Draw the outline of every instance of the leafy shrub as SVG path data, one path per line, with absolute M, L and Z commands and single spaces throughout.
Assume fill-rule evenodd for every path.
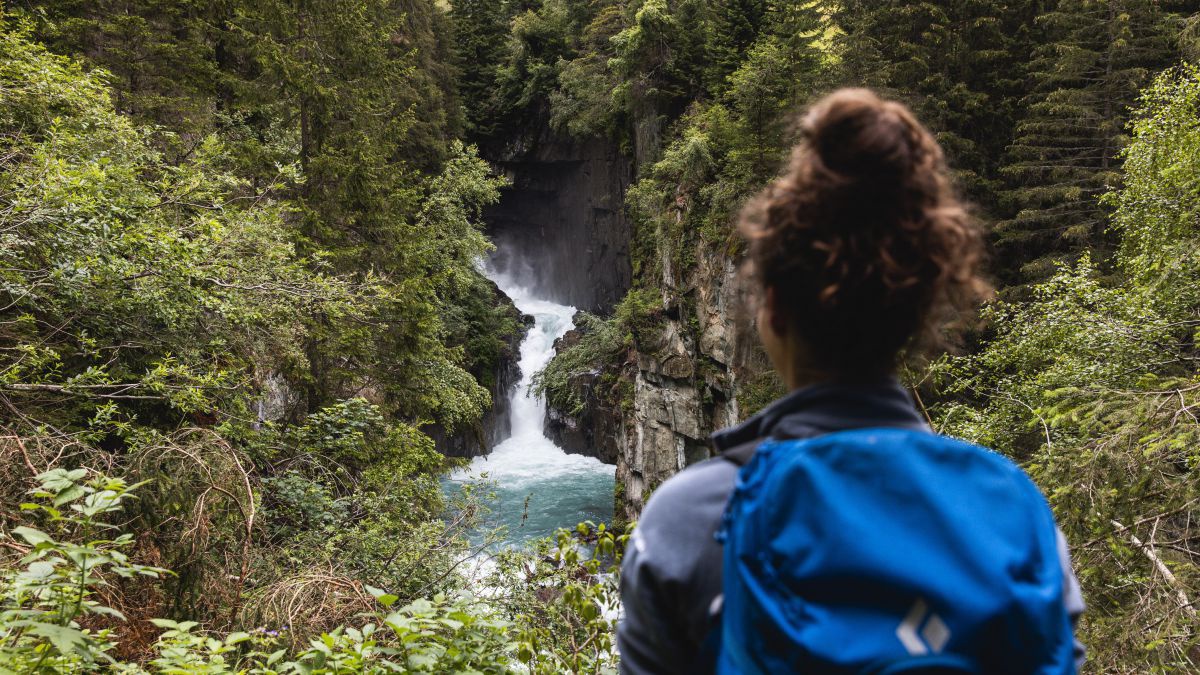
M 270 536 L 272 540 L 284 542 L 305 531 L 324 530 L 345 522 L 348 516 L 348 506 L 340 499 L 336 498 L 328 486 L 310 479 L 299 472 L 292 470 L 279 476 L 266 478 L 262 482 L 264 504 L 270 519 Z
M 0 579 L 0 671 L 42 673 L 68 672 L 114 660 L 108 655 L 114 646 L 110 630 L 84 627 L 97 624 L 97 619 L 124 620 L 123 614 L 101 603 L 97 597 L 113 577 L 130 578 L 138 575 L 156 577 L 166 570 L 132 563 L 125 551 L 134 543 L 132 534 L 115 532 L 117 528 L 109 522 L 132 496 L 132 488 L 122 480 L 93 476 L 89 481 L 86 469 L 56 469 L 38 475 L 39 488 L 30 492 L 36 501 L 22 504 L 22 511 L 42 517 L 45 530 L 23 525 L 12 529 L 12 534 L 24 541 L 26 551 L 15 569 L 7 570 Z
M 619 660 L 616 650 L 615 631 L 619 605 L 619 568 L 630 530 L 612 529 L 588 521 L 571 530 L 559 530 L 554 538 L 539 542 L 533 551 L 509 551 L 498 556 L 495 570 L 486 583 L 504 591 L 497 603 L 513 623 L 517 644 L 517 656 L 530 672 L 547 675 L 559 673 L 616 673 Z
M 56 469 L 37 476 L 41 487 L 31 492 L 35 501 L 22 507 L 45 520 L 46 530 L 22 525 L 12 531 L 28 548 L 18 567 L 0 576 L 0 670 L 7 672 L 64 673 L 103 666 L 119 672 L 145 673 L 137 663 L 118 662 L 111 654 L 115 646 L 112 628 L 90 628 L 101 620 L 110 624 L 124 622 L 125 616 L 100 601 L 112 578 L 157 577 L 167 570 L 133 563 L 125 552 L 133 543 L 132 534 L 116 534 L 117 527 L 106 521 L 115 519 L 138 486 L 77 470 Z M 288 657 L 286 649 L 264 650 L 276 645 L 267 632 L 214 634 L 199 631 L 196 621 L 151 620 L 161 630 L 148 663 L 156 673 L 268 673 L 508 672 L 515 645 L 509 637 L 510 624 L 497 618 L 492 610 L 467 594 L 437 595 L 393 609 L 399 597 L 365 586 L 379 606 L 359 627 L 341 627 L 312 639 L 307 647 Z

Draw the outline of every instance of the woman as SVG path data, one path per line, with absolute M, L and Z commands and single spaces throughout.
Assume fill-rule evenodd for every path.
M 859 88 L 836 91 L 813 106 L 802 122 L 803 137 L 785 174 L 748 206 L 741 223 L 758 301 L 757 326 L 764 348 L 790 392 L 739 426 L 714 434 L 713 443 L 722 456 L 694 465 L 662 484 L 647 504 L 623 563 L 622 592 L 624 612 L 618 635 L 624 673 L 695 673 L 712 671 L 745 628 L 722 622 L 723 583 L 729 589 L 722 540 L 738 522 L 721 525 L 741 469 L 743 482 L 759 448 L 770 440 L 774 455 L 785 454 L 804 439 L 834 438 L 853 430 L 879 429 L 915 433 L 884 438 L 936 438 L 895 375 L 898 359 L 933 343 L 948 321 L 969 315 L 989 290 L 980 275 L 982 237 L 963 204 L 954 195 L 940 147 L 906 107 Z M 903 610 L 879 639 L 882 650 L 933 658 L 964 640 L 918 596 L 907 613 Z M 1071 624 L 1084 608 L 1062 538 L 1048 515 L 1050 556 L 1057 578 L 1050 591 L 1066 625 L 1066 661 L 1071 661 Z M 839 672 L 802 644 L 774 638 L 761 648 L 794 652 L 778 663 L 809 663 L 815 671 Z M 981 449 L 957 449 L 996 471 L 1007 471 Z M 888 595 L 877 580 L 862 579 L 877 590 L 866 602 Z M 1001 651 L 963 663 L 1007 658 Z M 1038 495 L 1029 512 L 1048 511 Z M 894 456 L 917 458 L 905 448 L 895 448 Z M 1008 644 L 1014 650 L 1034 650 L 1035 644 Z M 930 537 L 968 536 L 942 530 Z M 887 533 L 893 524 L 881 521 L 875 527 Z M 900 502 L 882 508 L 904 509 L 910 506 Z M 922 572 L 900 569 L 892 577 Z M 950 617 L 960 608 L 938 610 Z M 978 561 L 960 559 L 968 569 Z M 795 621 L 811 621 L 815 611 Z M 1075 643 L 1075 660 L 1083 654 Z

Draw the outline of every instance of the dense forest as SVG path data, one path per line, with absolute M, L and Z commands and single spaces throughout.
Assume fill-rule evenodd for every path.
M 792 121 L 807 101 L 841 84 L 863 84 L 905 101 L 939 134 L 960 185 L 988 229 L 996 296 L 949 356 L 905 365 L 904 378 L 936 430 L 989 446 L 1017 460 L 1043 488 L 1069 541 L 1088 605 L 1079 633 L 1089 650 L 1088 672 L 1172 672 L 1200 668 L 1200 412 L 1200 27 L 1200 6 L 1181 0 L 1073 0 L 948 2 L 717 0 L 12 0 L 0 4 L 0 446 L 8 480 L 0 488 L 0 672 L 614 672 L 615 571 L 639 505 L 676 462 L 652 471 L 617 452 L 617 524 L 581 524 L 533 547 L 496 551 L 486 569 L 474 563 L 489 484 L 450 494 L 441 480 L 463 461 L 439 453 L 438 438 L 477 435 L 502 393 L 496 376 L 526 328 L 520 313 L 479 267 L 493 248 L 485 220 L 514 177 L 495 168 L 535 136 L 602 140 L 633 167 L 623 199 L 632 280 L 621 301 L 576 318 L 579 328 L 536 382 L 561 414 L 636 424 L 653 382 L 695 394 L 699 430 L 746 417 L 782 391 L 755 347 L 724 354 L 741 246 L 733 224 L 742 203 L 775 176 L 796 139 Z M 690 462 L 707 452 L 680 439 Z

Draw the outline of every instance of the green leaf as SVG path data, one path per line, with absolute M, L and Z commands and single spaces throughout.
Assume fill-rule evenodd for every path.
M 57 494 L 53 501 L 54 506 L 60 506 L 84 496 L 86 492 L 84 488 L 77 484 L 73 484 Z
M 29 632 L 49 640 L 54 647 L 62 654 L 67 655 L 74 653 L 86 653 L 90 638 L 80 630 L 75 628 L 42 623 L 35 623 L 29 628 Z
M 54 540 L 47 534 L 36 529 L 24 526 L 20 526 L 15 528 L 11 531 L 13 535 L 19 536 L 32 546 L 36 546 L 45 543 L 54 543 Z

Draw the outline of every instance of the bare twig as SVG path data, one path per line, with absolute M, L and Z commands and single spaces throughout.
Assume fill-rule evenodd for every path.
M 1111 520 L 1112 525 L 1117 528 L 1118 532 L 1127 535 L 1134 546 L 1141 550 L 1152 563 L 1155 568 L 1174 589 L 1174 593 L 1180 608 L 1193 617 L 1197 617 L 1197 610 L 1189 599 L 1182 586 L 1174 574 L 1158 555 L 1153 546 L 1140 540 L 1129 528 L 1115 520 Z

